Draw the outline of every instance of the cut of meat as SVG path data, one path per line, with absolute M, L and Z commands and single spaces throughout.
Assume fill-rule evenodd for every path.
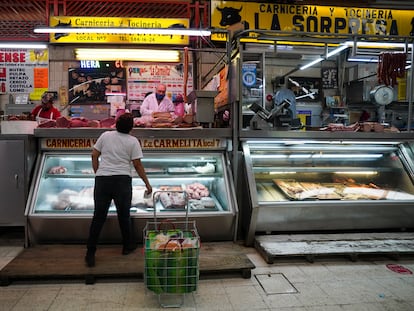
M 100 121 L 100 127 L 105 128 L 111 128 L 115 123 L 115 118 L 107 118 Z
M 61 128 L 66 128 L 70 127 L 70 120 L 64 116 L 62 116 L 56 119 L 56 127 Z
M 45 121 L 41 121 L 38 126 L 40 128 L 52 128 L 56 127 L 56 121 L 54 120 L 49 120 Z
M 171 186 L 161 185 L 163 186 L 159 186 L 159 191 L 181 191 L 183 190 L 181 186 L 177 185 L 173 185 Z
M 215 203 L 213 199 L 214 198 L 208 197 L 202 197 L 200 200 L 201 204 L 206 208 L 213 208 L 215 207 Z
M 340 185 L 334 186 L 334 184 L 326 184 L 306 182 L 300 182 L 288 180 L 273 180 L 276 185 L 283 191 L 283 193 L 291 199 L 298 200 L 311 199 L 309 198 L 325 200 L 340 199 L 342 198 L 341 194 L 337 192 Z
M 73 198 L 78 196 L 78 192 L 68 189 L 63 189 L 58 195 L 56 201 L 53 201 L 51 205 L 52 209 L 59 210 L 63 210 L 68 209 L 71 207 L 71 203 L 73 199 Z
M 189 199 L 200 199 L 203 197 L 208 197 L 210 194 L 208 188 L 204 185 L 198 182 L 196 182 L 187 185 L 185 190 L 187 193 Z
M 93 198 L 94 191 L 94 187 L 87 187 L 83 189 L 78 193 L 78 196 L 72 197 L 71 198 L 71 208 L 78 210 L 90 210 L 94 208 L 94 196 Z
M 159 123 L 155 122 L 153 123 L 152 123 L 151 127 L 156 128 L 169 128 L 173 127 L 173 124 L 171 123 L 166 122 L 164 123 Z
M 169 112 L 152 112 L 152 116 L 155 120 L 155 118 L 159 118 L 170 119 L 171 117 L 171 113 Z
M 146 199 L 144 195 L 145 193 L 146 187 L 142 186 L 134 186 L 132 189 L 132 195 L 131 206 L 150 206 L 146 203 L 148 203 L 148 199 Z
M 88 127 L 97 128 L 101 127 L 100 126 L 100 121 L 96 120 L 89 120 L 88 123 Z
M 186 204 L 186 201 L 184 197 L 184 194 L 180 192 L 164 192 L 160 194 L 159 198 L 165 209 L 176 209 L 185 208 Z
M 83 118 L 74 118 L 76 119 L 71 119 L 70 123 L 70 127 L 72 128 L 77 127 L 88 127 L 88 120 Z
M 52 167 L 48 170 L 48 174 L 63 174 L 67 172 L 67 168 L 66 168 L 62 166 L 54 166 L 56 167 Z
M 385 199 L 388 191 L 381 189 L 376 189 L 364 187 L 345 187 L 343 191 L 344 196 L 349 195 L 353 196 L 358 195 L 360 199 L 375 199 L 373 200 Z

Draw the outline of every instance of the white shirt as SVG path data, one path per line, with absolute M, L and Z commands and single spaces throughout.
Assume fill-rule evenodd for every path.
M 145 98 L 142 103 L 140 109 L 141 116 L 150 115 L 154 112 L 174 112 L 175 107 L 171 100 L 166 96 L 162 100 L 159 105 L 154 92 Z
M 143 158 L 142 148 L 137 138 L 131 135 L 118 132 L 119 131 L 106 131 L 99 137 L 94 146 L 93 147 L 101 153 L 98 169 L 95 176 L 127 175 L 132 176 L 133 169 L 132 160 Z

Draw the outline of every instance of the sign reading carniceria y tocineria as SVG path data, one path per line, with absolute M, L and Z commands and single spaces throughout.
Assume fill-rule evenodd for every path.
M 270 3 L 227 1 L 211 0 L 211 27 L 216 28 L 244 30 L 248 29 L 255 30 L 270 30 L 292 32 L 302 32 L 336 34 L 343 34 L 387 36 L 391 35 L 402 36 L 414 36 L 414 13 L 410 10 L 402 10 L 367 8 L 340 7 Z M 212 35 L 212 40 L 226 40 L 226 33 Z
M 116 28 L 120 27 L 131 28 L 146 28 L 150 29 L 173 28 L 189 28 L 189 19 L 171 19 L 167 18 L 163 19 L 147 18 L 111 17 L 88 17 L 66 16 L 51 16 L 49 24 L 52 27 L 83 28 Z M 127 34 L 105 33 L 65 33 L 61 30 L 60 33 L 52 33 L 50 36 L 50 42 L 55 43 L 111 43 L 134 44 L 161 44 L 188 45 L 189 41 L 188 36 L 174 35 L 146 34 Z

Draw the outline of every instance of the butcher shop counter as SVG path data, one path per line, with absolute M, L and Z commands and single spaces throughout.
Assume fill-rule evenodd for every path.
M 140 140 L 144 155 L 142 161 L 154 192 L 162 191 L 158 201 L 144 196 L 145 187 L 142 181 L 133 170 L 133 196 L 131 204 L 131 218 L 136 241 L 140 243 L 143 239 L 143 229 L 147 222 L 153 220 L 155 208 L 158 220 L 184 220 L 185 208 L 189 208 L 189 220 L 195 220 L 201 239 L 205 241 L 234 241 L 237 230 L 238 212 L 228 154 L 231 150 L 231 143 L 227 135 L 228 131 L 192 130 L 168 130 L 134 129 L 132 134 Z M 85 243 L 93 213 L 93 197 L 94 175 L 91 162 L 91 150 L 97 138 L 106 129 L 36 129 L 35 134 L 38 138 L 40 152 L 36 162 L 35 173 L 26 208 L 27 226 L 26 245 L 49 243 Z M 120 243 L 121 239 L 114 205 L 112 204 L 100 239 L 101 243 Z M 166 191 L 171 191 L 172 196 L 165 196 Z
M 247 191 L 242 192 L 240 209 L 243 215 L 241 226 L 246 236 L 246 244 L 253 244 L 255 236 L 265 234 L 332 231 L 338 232 L 384 230 L 403 230 L 414 228 L 414 133 L 313 132 L 309 131 L 263 132 L 243 132 L 241 139 L 243 170 L 241 179 Z

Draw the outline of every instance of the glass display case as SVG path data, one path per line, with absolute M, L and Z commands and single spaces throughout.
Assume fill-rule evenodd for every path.
M 142 161 L 157 199 L 143 195 L 146 187 L 131 165 L 133 177 L 133 195 L 131 205 L 131 216 L 138 240 L 141 240 L 142 229 L 147 221 L 152 220 L 156 209 L 157 218 L 166 219 L 185 217 L 185 208 L 189 207 L 189 217 L 196 220 L 200 235 L 206 240 L 231 240 L 234 234 L 236 213 L 230 174 L 225 164 L 225 155 L 221 152 L 200 152 L 194 153 L 182 152 L 146 153 Z M 78 152 L 44 152 L 39 162 L 28 210 L 31 240 L 39 242 L 44 241 L 84 241 L 87 237 L 88 227 L 93 214 L 94 204 L 93 196 L 94 180 L 90 153 Z M 119 237 L 115 206 L 112 204 L 109 211 L 107 231 L 103 233 L 103 241 L 116 241 Z
M 256 232 L 268 232 L 372 229 L 399 228 L 414 227 L 414 184 L 412 143 L 395 140 L 332 140 L 277 139 L 268 141 L 246 140 L 242 145 L 245 163 L 249 199 L 242 202 L 250 202 L 249 206 L 251 217 L 246 225 L 250 242 Z
M 154 193 L 160 191 L 185 192 L 181 200 L 177 197 L 177 202 L 168 202 L 167 198 L 163 200 L 157 200 L 156 208 L 158 212 L 179 212 L 185 210 L 184 201 L 188 201 L 189 212 L 224 212 L 229 211 L 229 199 L 223 169 L 223 161 L 219 154 L 188 155 L 170 154 L 166 157 L 161 155 L 149 154 L 142 161 L 153 188 Z M 32 213 L 37 214 L 47 213 L 60 214 L 92 214 L 94 206 L 93 196 L 94 178 L 90 155 L 82 154 L 50 154 L 46 153 L 43 161 Z M 133 175 L 133 195 L 131 206 L 131 213 L 153 213 L 153 199 L 144 197 L 145 186 L 131 166 L 131 171 Z M 113 203 L 108 211 L 112 213 L 117 212 Z

